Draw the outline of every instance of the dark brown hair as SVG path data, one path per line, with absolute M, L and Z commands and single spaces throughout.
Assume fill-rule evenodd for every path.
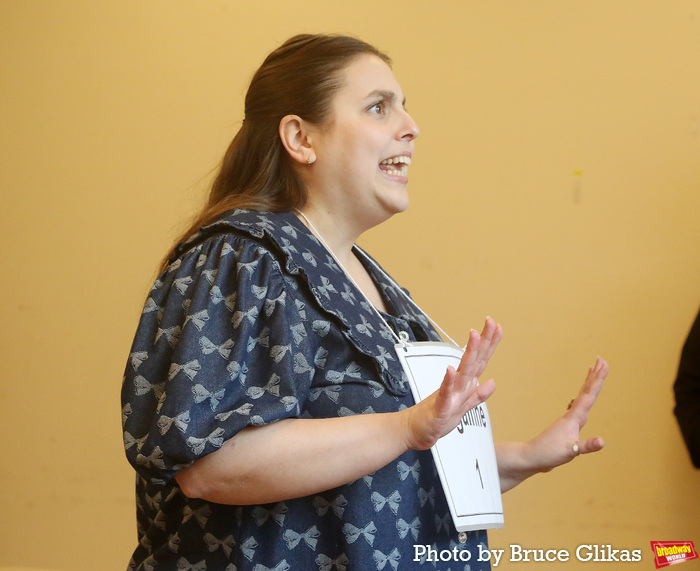
M 176 245 L 194 235 L 200 227 L 208 224 L 227 211 L 236 208 L 245 208 L 268 211 L 285 211 L 303 206 L 306 200 L 306 190 L 279 138 L 279 123 L 284 116 L 292 114 L 319 126 L 329 119 L 333 97 L 342 85 L 342 70 L 353 60 L 362 55 L 371 54 L 391 65 L 390 58 L 372 46 L 356 38 L 339 35 L 316 35 L 304 34 L 292 37 L 269 55 L 254 75 L 246 94 L 244 121 L 225 154 L 216 177 L 212 184 L 208 201 L 162 262 L 161 269 L 166 267 Z

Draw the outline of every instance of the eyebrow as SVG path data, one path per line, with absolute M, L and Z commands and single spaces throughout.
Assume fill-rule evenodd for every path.
M 367 95 L 366 99 L 371 99 L 376 97 L 380 97 L 391 102 L 392 102 L 396 99 L 396 95 L 393 91 L 383 90 L 374 90 Z M 404 97 L 402 101 L 402 106 L 405 107 L 406 103 L 406 98 Z

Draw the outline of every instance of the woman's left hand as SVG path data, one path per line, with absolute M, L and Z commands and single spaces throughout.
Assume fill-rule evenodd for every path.
M 608 364 L 599 356 L 594 366 L 589 369 L 588 375 L 577 397 L 571 402 L 567 411 L 558 419 L 528 443 L 528 453 L 541 471 L 548 471 L 573 459 L 580 454 L 596 452 L 603 448 L 604 442 L 601 437 L 596 437 L 581 439 L 580 434 L 588 419 L 589 413 L 597 399 L 609 370 Z
M 589 413 L 596 401 L 609 370 L 608 364 L 599 356 L 594 366 L 589 369 L 587 377 L 577 397 L 571 402 L 567 411 L 532 440 L 522 443 L 506 443 L 497 445 L 497 453 L 502 492 L 505 492 L 535 473 L 549 471 L 556 467 L 569 462 L 579 455 L 600 451 L 605 444 L 601 437 L 593 437 L 582 439 L 580 434 L 588 419 Z

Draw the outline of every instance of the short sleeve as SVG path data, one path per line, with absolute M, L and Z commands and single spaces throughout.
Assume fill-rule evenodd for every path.
M 122 406 L 125 448 L 129 461 L 142 476 L 151 482 L 166 481 L 195 460 L 220 448 L 224 442 L 248 425 L 261 425 L 299 415 L 301 404 L 306 400 L 314 370 L 309 365 L 306 326 L 289 294 L 290 288 L 276 258 L 257 241 L 230 234 L 211 237 L 179 258 L 157 279 L 146 301 L 126 368 L 122 389 Z

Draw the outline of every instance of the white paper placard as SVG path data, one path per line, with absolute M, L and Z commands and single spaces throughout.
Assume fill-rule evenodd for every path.
M 458 531 L 493 528 L 503 528 L 504 522 L 500 486 L 490 421 L 486 404 L 482 403 L 466 413 L 458 427 L 438 441 L 431 449 L 455 526 Z M 445 343 L 419 342 L 395 345 L 396 350 L 409 382 L 415 401 L 420 402 L 438 389 L 443 379 L 448 365 L 458 368 L 464 350 Z

